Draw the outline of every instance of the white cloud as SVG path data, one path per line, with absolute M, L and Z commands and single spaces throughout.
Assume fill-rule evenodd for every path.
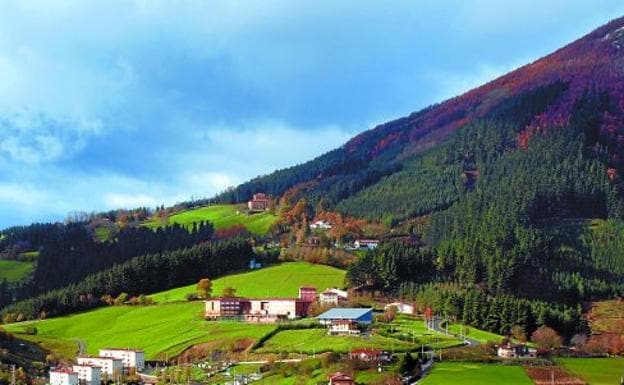
M 116 193 L 108 193 L 104 195 L 103 200 L 106 206 L 112 208 L 122 208 L 145 207 L 151 207 L 155 206 L 158 202 L 158 200 L 152 196 L 145 194 L 138 194 Z

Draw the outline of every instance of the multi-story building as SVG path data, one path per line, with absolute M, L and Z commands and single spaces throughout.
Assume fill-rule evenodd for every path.
M 103 357 L 110 357 L 122 360 L 124 368 L 134 368 L 139 372 L 144 370 L 145 366 L 145 358 L 144 351 L 140 350 L 121 348 L 106 348 L 104 349 L 100 349 L 99 354 Z
M 76 358 L 79 365 L 88 365 L 97 366 L 101 368 L 101 374 L 107 374 L 111 380 L 120 377 L 123 373 L 124 366 L 123 364 L 123 360 L 118 358 L 97 356 L 80 356 Z
M 79 381 L 78 374 L 74 372 L 68 368 L 64 368 L 60 369 L 52 370 L 49 373 L 49 381 L 50 385 L 79 385 Z
M 99 366 L 89 365 L 73 365 L 73 372 L 77 374 L 79 381 L 81 385 L 101 385 L 101 369 Z

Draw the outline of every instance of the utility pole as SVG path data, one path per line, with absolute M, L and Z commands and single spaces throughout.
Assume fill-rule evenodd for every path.
M 16 385 L 16 367 L 14 363 L 12 366 L 11 364 L 11 385 Z

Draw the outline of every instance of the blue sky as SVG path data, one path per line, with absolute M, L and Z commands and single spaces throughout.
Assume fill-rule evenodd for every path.
M 0 227 L 37 221 L 62 220 L 69 211 L 97 211 L 114 208 L 170 204 L 191 198 L 209 196 L 252 177 L 307 160 L 344 143 L 354 134 L 457 94 L 540 57 L 624 13 L 622 0 L 426 1 L 218 1 L 177 2 L 152 0 L 87 2 L 77 1 L 39 2 L 5 1 L 0 4 Z

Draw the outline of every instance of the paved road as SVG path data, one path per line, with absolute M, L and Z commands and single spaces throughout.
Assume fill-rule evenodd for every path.
M 459 336 L 455 334 L 449 333 L 447 334 L 447 333 L 446 329 L 441 327 L 441 323 L 442 324 L 444 320 L 442 318 L 438 317 L 434 317 L 429 327 L 430 330 L 432 330 L 445 334 L 454 336 L 455 337 L 459 338 Z M 480 344 L 480 342 L 474 339 L 465 336 L 463 337 L 464 343 L 468 346 L 476 346 Z

